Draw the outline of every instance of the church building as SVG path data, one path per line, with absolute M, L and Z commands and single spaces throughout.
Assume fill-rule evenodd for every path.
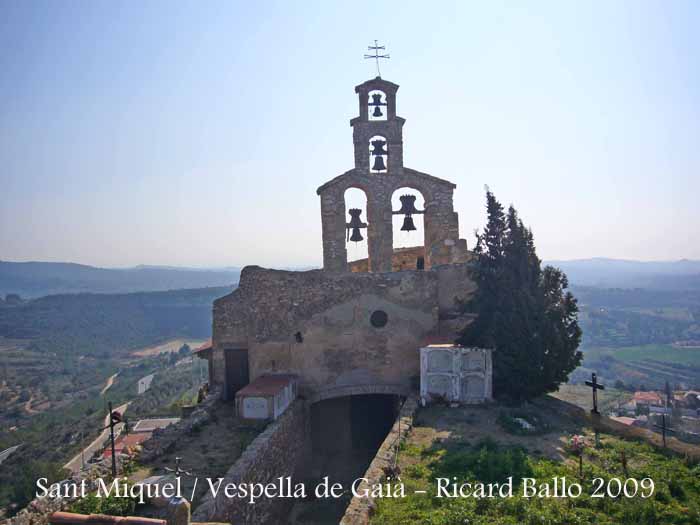
M 360 114 L 349 122 L 353 131 L 354 167 L 319 186 L 324 269 L 305 271 L 279 271 L 249 265 L 242 270 L 238 289 L 214 302 L 212 343 L 198 355 L 209 359 L 211 384 L 220 387 L 225 399 L 232 399 L 247 385 L 259 396 L 283 396 L 284 378 L 294 378 L 287 391 L 311 403 L 327 399 L 362 394 L 392 394 L 399 397 L 418 392 L 421 380 L 421 347 L 425 371 L 432 373 L 435 388 L 446 398 L 455 383 L 446 376 L 457 373 L 472 398 L 490 398 L 490 354 L 471 355 L 469 380 L 451 357 L 430 357 L 431 348 L 439 354 L 471 319 L 459 307 L 472 296 L 476 286 L 470 278 L 470 256 L 466 240 L 459 238 L 458 216 L 453 207 L 454 183 L 404 166 L 403 118 L 397 115 L 397 94 L 399 86 L 378 76 L 355 87 Z M 403 217 L 402 231 L 415 231 L 415 221 L 423 222 L 424 244 L 408 248 L 393 247 L 394 216 Z M 360 208 L 346 209 L 345 192 L 350 189 L 360 189 L 366 197 L 366 217 Z M 348 244 L 366 238 L 368 258 L 348 262 Z M 421 196 L 425 205 L 418 209 L 415 192 Z M 275 413 L 270 407 L 261 407 L 262 414 Z M 264 392 L 261 381 L 276 391 Z M 401 205 L 391 207 L 398 195 Z

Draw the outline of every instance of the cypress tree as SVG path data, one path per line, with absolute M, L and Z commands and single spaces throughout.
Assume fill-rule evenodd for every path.
M 523 223 L 514 207 L 510 206 L 506 216 L 502 206 L 491 192 L 487 190 L 487 224 L 482 233 L 477 235 L 473 276 L 479 288 L 466 308 L 477 315 L 476 319 L 460 334 L 457 342 L 466 346 L 480 346 L 494 349 L 494 395 L 514 400 L 529 399 L 556 389 L 581 362 L 581 354 L 577 349 L 582 336 L 577 321 L 578 306 L 572 294 L 566 290 L 568 283 L 565 276 L 560 270 L 550 267 L 541 268 L 541 262 L 536 253 L 532 232 Z

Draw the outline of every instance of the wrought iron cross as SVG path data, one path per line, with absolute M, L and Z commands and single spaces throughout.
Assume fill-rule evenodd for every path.
M 180 464 L 182 458 L 178 456 L 175 459 L 176 468 L 174 469 L 165 466 L 165 470 L 174 474 L 176 478 L 180 478 L 183 474 L 186 476 L 192 477 L 193 475 L 191 472 L 181 469 Z
M 593 409 L 590 411 L 595 414 L 599 414 L 597 403 L 597 390 L 604 390 L 605 386 L 597 382 L 597 375 L 594 373 L 592 373 L 591 380 L 585 382 L 586 385 L 592 388 L 593 404 Z
M 379 46 L 377 40 L 374 40 L 374 46 L 368 46 L 368 50 L 374 51 L 374 54 L 365 54 L 363 59 L 375 59 L 376 63 L 377 71 L 378 76 L 381 77 L 379 62 L 379 58 L 385 59 L 389 59 L 391 55 L 387 54 L 379 54 L 379 50 L 385 50 L 385 46 Z

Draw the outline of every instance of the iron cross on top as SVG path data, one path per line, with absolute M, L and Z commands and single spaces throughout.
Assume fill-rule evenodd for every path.
M 387 54 L 379 54 L 379 50 L 385 50 L 385 46 L 379 46 L 377 40 L 374 40 L 374 46 L 368 46 L 368 50 L 374 51 L 374 54 L 365 54 L 364 57 L 366 59 L 375 59 L 376 63 L 378 77 L 381 77 L 379 63 L 379 59 L 389 59 L 391 55 Z

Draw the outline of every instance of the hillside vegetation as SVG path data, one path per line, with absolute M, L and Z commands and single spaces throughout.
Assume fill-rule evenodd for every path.
M 604 382 L 622 384 L 631 389 L 663 388 L 666 381 L 680 388 L 700 388 L 700 292 L 691 290 L 684 291 L 578 287 L 573 290 L 579 299 L 580 311 L 579 318 L 583 333 L 583 364 L 571 376 L 570 381 L 579 382 L 589 378 L 594 370 Z
M 3 407 L 0 420 L 8 424 L 29 416 L 34 412 L 67 405 L 94 389 L 99 390 L 106 379 L 127 362 L 136 359 L 131 355 L 134 350 L 175 338 L 206 339 L 211 335 L 212 300 L 228 293 L 232 288 L 207 288 L 203 289 L 113 295 L 99 294 L 83 294 L 50 296 L 28 301 L 17 305 L 0 307 L 0 403 Z
M 230 292 L 234 287 L 210 288 L 108 295 L 98 294 L 56 295 L 32 300 L 15 306 L 0 307 L 0 338 L 30 340 L 28 348 L 41 352 L 53 352 L 60 356 L 86 356 L 104 358 L 121 356 L 132 350 L 166 338 L 182 337 L 203 338 L 210 337 L 212 300 Z
M 18 294 L 24 297 L 35 297 L 53 294 L 78 293 L 121 293 L 141 291 L 159 291 L 192 288 L 231 286 L 238 282 L 240 271 L 237 267 L 218 270 L 202 270 L 183 268 L 139 266 L 133 268 L 117 269 L 103 268 L 71 263 L 35 262 L 14 262 L 0 261 L 0 297 L 9 294 Z

